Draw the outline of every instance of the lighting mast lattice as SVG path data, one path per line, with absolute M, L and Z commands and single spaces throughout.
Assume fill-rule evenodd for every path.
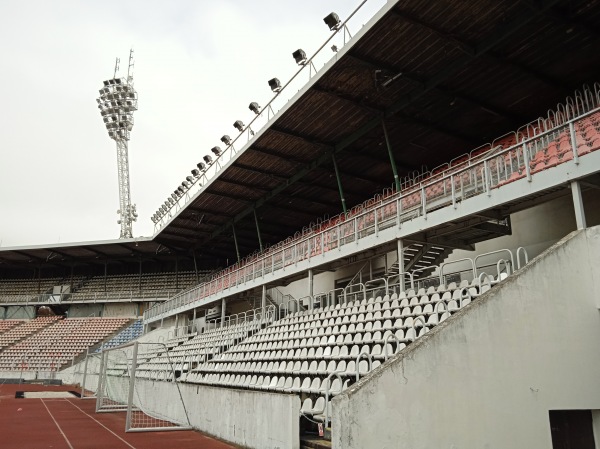
M 136 221 L 138 216 L 135 204 L 131 204 L 128 153 L 128 143 L 134 122 L 132 113 L 137 110 L 138 102 L 137 94 L 133 85 L 133 49 L 130 50 L 127 78 L 117 78 L 120 60 L 116 59 L 114 74 L 112 79 L 103 81 L 103 87 L 99 90 L 100 96 L 97 100 L 99 109 L 110 138 L 116 142 L 117 152 L 119 195 L 119 209 L 117 213 L 119 217 L 118 223 L 121 227 L 120 238 L 132 238 L 132 223 Z

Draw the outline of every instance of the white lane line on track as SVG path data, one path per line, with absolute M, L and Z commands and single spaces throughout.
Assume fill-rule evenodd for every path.
M 65 400 L 84 414 L 93 420 L 98 424 L 107 430 L 116 437 L 128 446 L 133 449 L 137 449 L 129 443 L 111 430 L 93 417 L 84 411 L 70 400 L 65 399 Z
M 42 403 L 48 412 L 58 429 L 64 438 L 70 449 L 74 449 L 70 442 L 64 433 L 56 420 L 45 403 L 44 399 L 40 399 Z

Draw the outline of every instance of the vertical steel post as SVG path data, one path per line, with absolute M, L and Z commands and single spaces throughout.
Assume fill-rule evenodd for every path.
M 224 298 L 222 298 L 221 305 L 221 327 L 224 327 L 226 312 L 226 299 Z
M 580 183 L 577 181 L 571 181 L 571 187 L 574 207 L 577 229 L 586 229 L 586 220 L 585 213 L 582 196 L 581 187 Z
M 126 432 L 131 429 L 131 421 L 133 409 L 133 403 L 135 383 L 135 377 L 137 365 L 137 361 L 138 347 L 139 343 L 136 341 L 133 348 L 132 363 L 131 367 L 130 376 L 128 398 L 127 410 L 126 423 Z
M 381 121 L 382 125 L 383 131 L 386 144 L 391 165 L 393 173 L 395 186 L 396 188 L 396 192 L 400 192 L 401 190 L 399 178 L 395 161 L 390 141 L 386 125 L 383 117 Z
M 95 411 L 98 413 L 102 404 L 103 398 L 103 384 L 104 372 L 105 360 L 107 353 L 103 351 L 100 356 L 100 367 L 97 388 L 97 392 L 96 407 Z
M 262 287 L 261 307 L 261 317 L 264 321 L 265 318 L 266 306 L 266 297 L 267 293 L 266 284 L 263 284 Z
M 332 160 L 336 177 L 341 201 L 344 214 L 346 215 L 347 213 L 347 208 L 342 185 L 338 167 L 337 162 L 335 156 L 336 155 L 332 153 Z
M 263 245 L 260 231 L 258 219 L 255 208 L 253 211 L 254 215 L 255 222 L 257 233 L 260 251 L 264 250 L 263 249 Z
M 238 263 L 240 260 L 240 255 L 237 237 L 235 226 L 235 224 L 236 223 L 232 222 L 232 226 L 234 242 L 236 253 Z
M 405 291 L 405 283 L 404 274 L 405 270 L 404 259 L 404 247 L 402 239 L 398 239 L 397 242 L 398 265 L 399 275 L 399 281 L 401 292 Z
M 312 298 L 314 294 L 314 274 L 312 269 L 309 269 L 308 272 L 308 295 Z M 312 299 L 311 302 L 312 304 Z

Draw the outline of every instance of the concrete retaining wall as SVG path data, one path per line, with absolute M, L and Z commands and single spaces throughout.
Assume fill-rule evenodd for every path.
M 333 447 L 341 449 L 384 448 L 511 448 L 546 449 L 552 447 L 548 410 L 585 409 L 600 410 L 600 358 L 598 352 L 600 333 L 600 227 L 572 234 L 552 247 L 519 272 L 420 339 L 381 368 L 374 371 L 333 401 Z

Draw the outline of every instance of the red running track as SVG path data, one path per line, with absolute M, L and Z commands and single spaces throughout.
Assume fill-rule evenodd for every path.
M 22 384 L 24 385 L 0 385 L 0 448 L 5 449 L 140 449 L 231 449 L 235 447 L 195 431 L 181 431 L 125 433 L 125 412 L 107 413 L 95 413 L 95 400 L 82 400 L 78 398 L 60 399 L 15 399 L 15 391 L 73 391 L 77 388 L 73 386 L 46 386 Z

